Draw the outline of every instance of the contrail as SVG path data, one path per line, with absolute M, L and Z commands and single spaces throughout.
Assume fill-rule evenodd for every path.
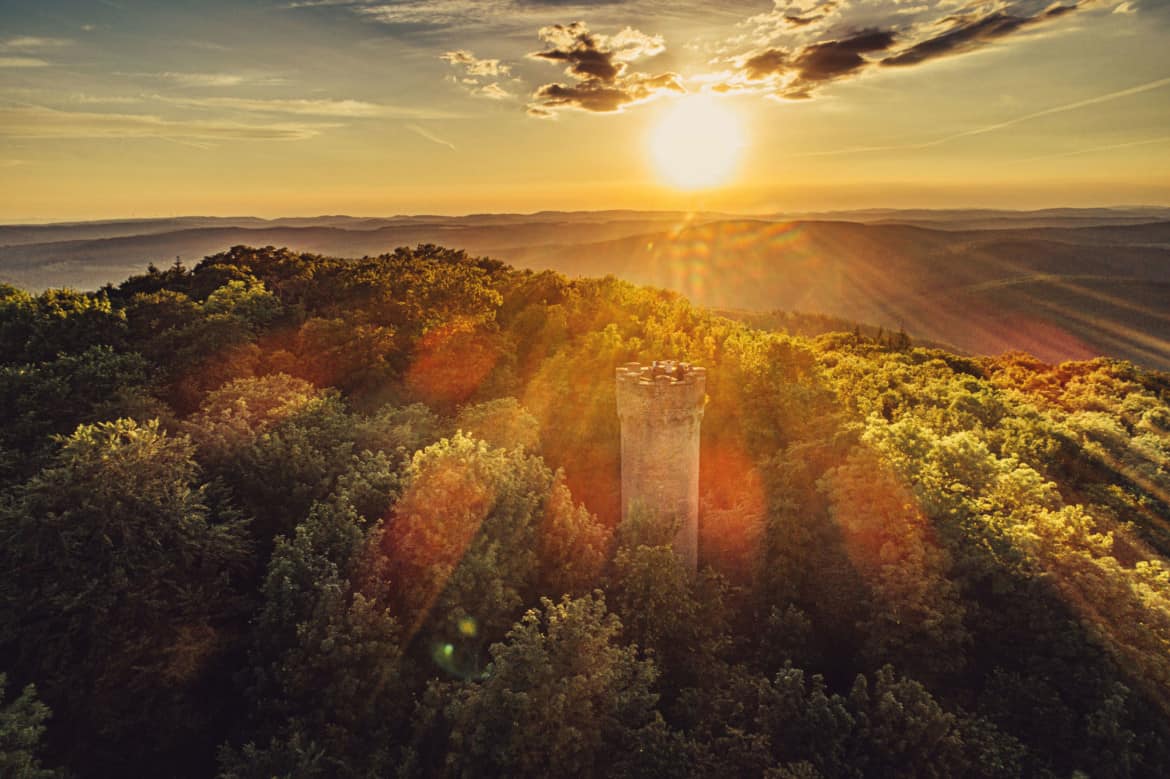
M 424 138 L 439 145 L 446 146 L 455 152 L 456 146 L 452 143 L 436 135 L 423 127 L 413 124 L 407 124 L 406 127 Z
M 1059 153 L 1045 155 L 1029 158 L 1023 161 L 1027 162 L 1075 156 L 1097 152 L 1163 143 L 1170 142 L 1170 136 L 1159 137 L 1080 149 Z
M 883 151 L 914 150 L 934 147 L 967 137 L 989 133 L 1039 118 L 1082 108 L 1142 93 L 1170 85 L 1170 77 L 1154 81 L 1106 94 L 1055 107 L 1045 109 L 1007 120 L 920 143 L 850 148 L 806 153 L 798 156 L 807 157 Z

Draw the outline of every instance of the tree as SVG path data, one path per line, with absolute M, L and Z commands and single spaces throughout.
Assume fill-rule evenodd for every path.
M 390 613 L 386 582 L 361 576 L 366 539 L 360 516 L 341 505 L 319 503 L 291 538 L 278 538 L 263 587 L 263 604 L 256 618 L 251 655 L 251 741 L 240 750 L 224 747 L 219 758 L 226 776 L 256 776 L 256 765 L 295 766 L 294 776 L 320 771 L 329 776 L 356 777 L 387 775 L 397 756 L 396 735 L 409 712 L 398 621 Z
M 929 679 L 961 669 L 965 661 L 964 650 L 970 639 L 963 625 L 964 610 L 956 588 L 949 578 L 949 556 L 933 537 L 933 530 L 909 491 L 902 487 L 872 454 L 860 452 L 822 478 L 821 486 L 830 499 L 830 514 L 838 527 L 848 556 L 871 590 L 861 627 L 865 635 L 864 653 L 874 666 L 895 660 Z
M 534 453 L 539 452 L 540 442 L 540 430 L 538 421 L 514 398 L 505 397 L 463 407 L 456 416 L 455 427 L 498 448 L 522 448 Z
M 167 752 L 206 724 L 195 714 L 198 689 L 222 649 L 224 621 L 234 619 L 238 606 L 234 587 L 248 550 L 239 521 L 217 522 L 208 509 L 189 439 L 166 435 L 157 424 L 120 420 L 79 427 L 62 445 L 50 463 L 0 506 L 0 637 L 21 678 L 37 679 L 64 728 L 79 735 L 61 751 L 108 770 Z M 134 754 L 125 740 L 133 732 L 142 754 Z
M 233 381 L 210 394 L 184 427 L 199 446 L 198 455 L 210 474 L 225 481 L 242 507 L 254 517 L 253 533 L 266 544 L 279 533 L 289 533 L 305 517 L 314 501 L 324 499 L 333 489 L 337 479 L 353 465 L 353 420 L 337 392 L 321 392 L 306 382 L 281 374 Z
M 638 659 L 636 648 L 618 643 L 622 625 L 615 616 L 606 613 L 604 598 L 598 593 L 574 599 L 567 596 L 557 603 L 543 598 L 539 609 L 531 609 L 508 633 L 505 641 L 491 647 L 491 662 L 481 680 L 448 689 L 443 715 L 451 726 L 446 759 L 433 766 L 440 775 L 581 776 L 607 776 L 620 771 L 623 763 L 637 753 L 639 742 L 661 728 L 655 709 L 656 696 L 652 690 L 656 674 L 653 663 Z
M 25 453 L 25 459 L 16 470 L 26 478 L 43 462 L 52 446 L 51 435 L 71 433 L 79 424 L 113 419 L 131 414 L 148 417 L 166 413 L 166 407 L 146 394 L 148 367 L 139 354 L 114 352 L 109 346 L 99 345 L 74 354 L 63 354 L 54 359 L 32 365 L 0 366 L 0 444 Z
M 248 279 L 246 280 L 231 280 L 211 293 L 203 303 L 203 311 L 210 316 L 228 316 L 239 320 L 255 331 L 259 330 L 271 324 L 282 316 L 283 310 L 281 303 L 259 280 Z
M 34 686 L 28 685 L 16 699 L 5 705 L 3 700 L 8 677 L 0 672 L 0 774 L 8 779 L 56 779 L 60 774 L 56 771 L 42 768 L 38 754 L 41 750 L 41 740 L 45 730 L 45 723 L 51 715 L 49 708 L 38 700 Z
M 477 644 L 502 636 L 519 612 L 537 576 L 536 538 L 543 508 L 554 478 L 542 461 L 519 450 L 492 449 L 486 444 L 459 433 L 416 453 L 407 472 L 404 490 L 379 541 L 387 560 L 386 578 L 395 583 L 396 610 L 410 634 L 437 646 L 473 638 Z

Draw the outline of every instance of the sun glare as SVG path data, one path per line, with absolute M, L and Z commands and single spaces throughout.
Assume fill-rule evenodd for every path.
M 736 170 L 745 141 L 742 123 L 736 113 L 711 96 L 702 93 L 683 97 L 658 121 L 649 134 L 649 155 L 658 177 L 665 183 L 680 190 L 697 190 L 717 186 L 728 180 Z

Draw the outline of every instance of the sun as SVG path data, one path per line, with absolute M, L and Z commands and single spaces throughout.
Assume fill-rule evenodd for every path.
M 679 190 L 696 190 L 714 187 L 726 182 L 736 171 L 745 142 L 743 126 L 739 115 L 708 94 L 693 94 L 682 98 L 663 115 L 648 135 L 649 155 L 658 177 L 665 183 Z

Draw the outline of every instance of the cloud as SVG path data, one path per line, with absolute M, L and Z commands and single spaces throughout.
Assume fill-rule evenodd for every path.
M 461 49 L 447 52 L 439 56 L 441 59 L 457 67 L 462 67 L 467 74 L 471 76 L 499 77 L 510 73 L 510 67 L 502 63 L 497 59 L 482 59 L 477 57 L 469 50 Z
M 381 104 L 347 99 L 260 99 L 221 97 L 197 98 L 179 98 L 155 95 L 155 99 L 174 105 L 195 108 L 208 108 L 260 113 L 300 115 L 339 118 L 402 118 L 406 119 L 457 118 L 455 114 L 427 108 Z
M 815 89 L 825 83 L 855 74 L 871 64 L 872 60 L 863 55 L 885 51 L 894 45 L 895 39 L 893 32 L 880 30 L 867 30 L 842 39 L 824 41 L 806 46 L 794 53 L 779 49 L 769 49 L 753 54 L 741 61 L 740 70 L 746 81 L 767 83 L 771 89 L 781 96 L 792 99 L 808 98 Z
M 768 49 L 749 57 L 743 62 L 742 69 L 750 80 L 763 80 L 774 74 L 781 73 L 787 70 L 790 65 L 790 56 L 786 51 L 775 49 Z
M 30 107 L 0 108 L 0 137 L 50 139 L 155 138 L 173 140 L 215 141 L 220 140 L 303 140 L 317 136 L 323 131 L 340 125 L 319 123 L 311 124 L 288 123 L 254 124 L 214 120 L 204 121 L 180 121 L 164 119 L 153 115 L 72 112 L 34 106 Z
M 545 116 L 547 109 L 574 108 L 594 112 L 614 112 L 629 104 L 649 99 L 666 90 L 678 92 L 685 91 L 674 74 L 668 73 L 656 76 L 645 76 L 637 74 L 624 79 L 619 84 L 611 85 L 592 79 L 571 86 L 557 83 L 547 84 L 537 89 L 533 96 L 537 103 L 536 108 L 543 109 L 532 115 Z
M 506 99 L 514 96 L 495 81 L 484 83 L 486 79 L 507 76 L 511 73 L 511 68 L 497 59 L 478 58 L 469 50 L 461 49 L 447 52 L 439 56 L 441 59 L 463 70 L 464 75 L 457 80 L 471 95 L 496 100 Z
M 568 25 L 552 25 L 540 29 L 539 36 L 550 48 L 529 54 L 531 58 L 566 63 L 566 74 L 582 79 L 597 79 L 612 84 L 625 71 L 625 64 L 642 58 L 654 56 L 666 50 L 662 36 L 651 36 L 628 27 L 611 37 L 591 33 L 584 22 L 574 22 Z
M 364 5 L 368 3 L 357 0 L 295 0 L 284 5 L 284 9 L 295 9 L 325 7 L 341 6 L 344 7 Z
M 491 99 L 499 100 L 511 98 L 513 95 L 501 87 L 498 83 L 493 82 L 484 85 L 473 92 L 476 95 Z
M 126 72 L 116 71 L 112 75 L 167 83 L 182 88 L 227 88 L 241 86 L 278 86 L 286 84 L 287 80 L 281 77 L 253 73 L 209 72 L 176 72 L 172 71 L 156 72 Z
M 518 32 L 535 22 L 547 22 L 563 17 L 564 10 L 568 8 L 579 10 L 609 6 L 618 7 L 633 5 L 627 0 L 394 0 L 390 2 L 378 2 L 371 0 L 364 2 L 335 2 L 328 1 L 314 4 L 348 6 L 350 11 L 368 19 L 388 25 L 430 29 L 455 27 L 464 32 L 473 27 L 483 27 L 497 31 L 504 26 Z
M 73 41 L 68 39 L 31 36 L 13 36 L 0 40 L 0 68 L 23 69 L 49 67 L 52 63 L 39 56 L 28 56 L 32 54 L 40 54 L 47 50 L 56 50 L 72 45 Z
M 529 108 L 529 114 L 546 118 L 553 110 L 571 108 L 595 112 L 615 112 L 627 105 L 647 100 L 665 91 L 685 92 L 677 75 L 673 73 L 654 75 L 630 71 L 629 65 L 637 60 L 656 56 L 666 50 L 662 36 L 649 35 L 628 27 L 611 36 L 591 32 L 585 22 L 574 22 L 567 25 L 552 25 L 541 28 L 538 35 L 546 44 L 546 49 L 528 54 L 528 58 L 565 65 L 564 72 L 575 80 L 574 84 L 550 83 L 538 87 L 532 95 L 534 102 Z
M 449 141 L 444 139 L 428 130 L 416 124 L 409 124 L 405 127 L 421 137 L 438 145 L 445 146 L 453 151 L 457 150 L 455 145 Z
M 401 0 L 399 2 L 370 5 L 355 4 L 354 12 L 383 24 L 394 25 L 449 26 L 478 22 L 495 17 L 512 10 L 512 3 L 507 0 Z
M 244 76 L 239 74 L 219 73 L 200 73 L 160 72 L 162 73 L 150 74 L 145 73 L 134 75 L 146 76 L 183 86 L 194 87 L 228 87 L 241 85 L 247 83 L 248 79 Z
M 839 40 L 823 42 L 806 47 L 794 61 L 793 66 L 796 71 L 796 79 L 787 86 L 788 96 L 806 97 L 816 85 L 856 73 L 869 64 L 869 60 L 861 55 L 887 50 L 894 43 L 894 34 L 888 31 L 867 31 L 854 36 Z
M 813 157 L 846 155 L 862 153 L 912 150 L 920 150 L 948 144 L 954 141 L 995 132 L 1037 119 L 1085 108 L 1145 93 L 1170 87 L 1170 78 L 1163 78 L 1123 89 L 1031 112 L 971 129 L 921 142 L 862 147 L 854 147 L 807 153 L 799 156 Z
M 794 0 L 776 0 L 772 11 L 749 18 L 746 23 L 752 32 L 732 40 L 754 40 L 756 47 L 722 60 L 733 65 L 734 72 L 715 88 L 722 90 L 763 90 L 783 98 L 807 98 L 825 84 L 859 75 L 874 66 L 906 67 L 976 51 L 1008 37 L 1016 37 L 1076 12 L 1093 8 L 1111 12 L 1129 8 L 1133 3 L 1113 0 L 974 0 L 967 2 L 911 3 L 898 0 Z
M 0 68 L 33 68 L 48 67 L 50 63 L 40 58 L 28 57 L 12 57 L 0 56 Z
M 953 27 L 940 34 L 921 41 L 899 53 L 882 61 L 882 65 L 891 66 L 915 65 L 936 58 L 972 51 L 996 40 L 1047 20 L 1057 18 L 1077 10 L 1078 4 L 1068 6 L 1056 5 L 1030 16 L 1021 16 L 1009 12 L 997 11 L 975 18 L 959 18 Z
M 69 39 L 32 36 L 15 36 L 0 40 L 0 50 L 7 51 L 42 51 L 46 49 L 59 49 L 72 45 L 73 41 Z

